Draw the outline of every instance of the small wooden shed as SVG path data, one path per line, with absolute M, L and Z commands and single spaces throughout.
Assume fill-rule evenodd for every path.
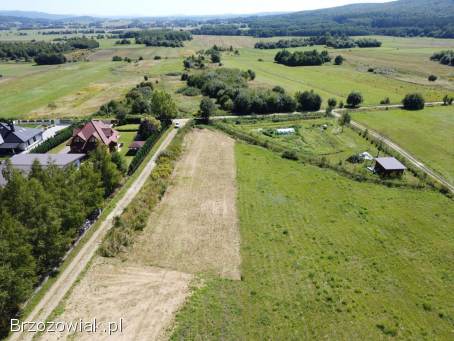
M 389 177 L 401 177 L 404 173 L 407 168 L 399 161 L 393 157 L 383 157 L 381 158 L 376 158 L 375 161 L 374 172 L 382 176 Z

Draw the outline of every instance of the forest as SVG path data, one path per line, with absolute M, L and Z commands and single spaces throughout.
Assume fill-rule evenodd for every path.
M 1 309 L 0 324 L 0 337 L 5 335 L 9 328 L 9 319 L 16 314 L 20 306 L 29 296 L 35 286 L 58 266 L 62 258 L 80 232 L 81 227 L 87 218 L 103 205 L 104 199 L 112 193 L 121 181 L 121 174 L 106 148 L 99 147 L 77 171 L 75 168 L 61 169 L 56 166 L 51 166 L 44 169 L 36 161 L 27 177 L 7 163 L 3 173 L 8 182 L 0 191 L 0 236 L 0 253 L 2 257 L 0 265 L 0 305 Z
M 26 61 L 27 62 L 34 60 L 39 64 L 44 64 L 48 63 L 53 64 L 57 64 L 64 63 L 66 60 L 62 54 L 72 50 L 79 49 L 91 49 L 98 48 L 99 44 L 96 40 L 82 37 L 77 38 L 73 38 L 58 42 L 31 41 L 23 42 L 12 42 L 0 41 L 0 60 Z
M 454 8 L 451 0 L 426 1 L 422 0 L 401 0 L 387 3 L 373 4 L 359 4 L 333 8 L 287 14 L 260 16 L 253 16 L 245 18 L 236 18 L 228 20 L 213 20 L 208 24 L 193 30 L 193 34 L 230 35 L 248 35 L 258 37 L 287 36 L 317 36 L 326 34 L 355 36 L 364 35 L 421 36 L 444 38 L 454 38 Z

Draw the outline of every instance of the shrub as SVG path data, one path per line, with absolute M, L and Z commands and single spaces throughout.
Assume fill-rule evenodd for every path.
M 331 108 L 335 108 L 337 104 L 337 100 L 335 98 L 332 98 L 328 99 L 328 106 Z
M 387 97 L 381 101 L 380 104 L 383 105 L 388 105 L 390 104 L 390 100 L 389 97 Z
M 429 75 L 428 80 L 431 82 L 435 82 L 438 78 L 437 76 L 433 75 Z
M 454 100 L 454 98 L 452 97 L 447 96 L 449 95 L 445 95 L 443 99 L 443 105 L 447 106 L 448 105 L 452 105 L 452 104 Z
M 350 93 L 347 99 L 347 105 L 352 108 L 355 108 L 359 106 L 363 101 L 363 97 L 361 93 L 355 91 Z
M 406 95 L 402 102 L 404 109 L 409 110 L 420 110 L 424 109 L 425 105 L 425 101 L 422 95 L 417 93 L 412 93 L 414 94 L 410 94 Z
M 67 59 L 66 58 L 63 54 L 59 53 L 56 53 L 52 54 L 41 54 L 34 58 L 37 65 L 53 65 L 62 64 L 66 63 Z
M 184 94 L 183 95 L 192 97 L 193 96 L 197 96 L 201 95 L 201 90 L 195 87 L 185 87 L 180 89 L 179 88 L 178 93 Z
M 123 59 L 123 58 L 119 56 L 113 56 L 112 59 L 112 61 L 116 62 L 124 60 Z
M 298 155 L 297 154 L 294 150 L 285 150 L 282 154 L 282 158 L 283 158 L 291 160 L 295 160 L 295 161 L 299 159 Z
M 299 109 L 303 111 L 319 111 L 321 107 L 322 102 L 322 98 L 316 93 L 312 90 L 310 91 L 306 91 L 302 93 L 297 93 L 296 96 L 297 101 L 299 105 Z
M 154 60 L 160 60 L 163 58 L 161 56 L 157 55 L 155 57 L 154 55 Z
M 340 55 L 337 55 L 334 61 L 335 66 L 336 65 L 342 65 L 344 61 L 344 57 Z

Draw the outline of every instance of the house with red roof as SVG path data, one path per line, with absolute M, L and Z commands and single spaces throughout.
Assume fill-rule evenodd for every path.
M 119 146 L 119 133 L 112 128 L 112 125 L 98 120 L 93 120 L 85 124 L 82 128 L 74 129 L 73 136 L 69 143 L 71 153 L 88 153 L 96 148 L 97 144 L 101 143 L 107 146 L 111 152 L 116 151 Z

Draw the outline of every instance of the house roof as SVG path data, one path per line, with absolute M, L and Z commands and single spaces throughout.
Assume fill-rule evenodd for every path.
M 35 128 L 29 128 L 13 125 L 14 129 L 13 131 L 8 123 L 0 122 L 0 135 L 3 139 L 3 143 L 20 143 L 25 142 L 29 140 L 38 135 L 42 134 L 43 130 Z
M 145 141 L 135 141 L 131 143 L 128 148 L 131 149 L 139 149 L 143 147 L 143 145 L 147 142 Z
M 63 168 L 68 166 L 75 162 L 84 158 L 86 154 L 19 154 L 10 158 L 11 163 L 14 168 L 24 173 L 25 175 L 29 173 L 35 160 L 37 160 L 44 168 L 52 164 L 58 167 Z M 3 176 L 2 172 L 5 166 L 0 163 L 0 186 L 3 186 L 7 183 Z
M 60 167 L 64 167 L 69 165 L 76 161 L 84 158 L 86 154 L 67 154 L 61 153 L 63 154 L 20 154 L 13 156 L 10 160 L 13 166 L 17 167 L 21 167 L 32 166 L 36 159 L 42 166 L 47 166 L 53 164 Z
M 98 120 L 92 120 L 79 129 L 75 129 L 73 133 L 73 137 L 77 136 L 81 139 L 86 142 L 92 137 L 94 137 L 98 140 L 102 142 L 106 145 L 108 145 L 112 142 L 117 142 L 119 137 L 118 132 L 113 129 L 111 124 L 108 124 Z
M 375 159 L 376 163 L 380 164 L 385 170 L 405 170 L 407 169 L 403 164 L 393 157 L 385 157 L 381 158 L 377 158 Z

